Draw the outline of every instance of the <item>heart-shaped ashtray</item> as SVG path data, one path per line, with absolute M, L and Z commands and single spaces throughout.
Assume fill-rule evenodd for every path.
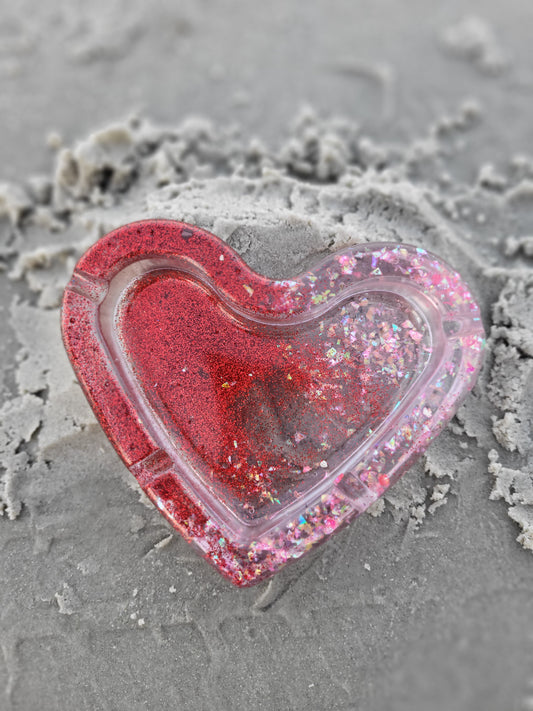
M 481 362 L 483 333 L 478 307 L 460 276 L 442 261 L 422 249 L 402 244 L 360 244 L 327 257 L 314 269 L 291 280 L 275 281 L 253 272 L 228 245 L 200 228 L 173 221 L 155 220 L 128 224 L 102 238 L 80 259 L 64 294 L 62 321 L 64 341 L 76 374 L 102 427 L 141 487 L 177 530 L 236 585 L 250 585 L 272 574 L 289 561 L 300 557 L 371 505 L 412 463 L 455 412 L 460 401 L 473 384 Z

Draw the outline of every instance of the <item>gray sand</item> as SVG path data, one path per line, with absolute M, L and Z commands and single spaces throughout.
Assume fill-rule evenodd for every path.
M 103 2 L 65 5 L 25 1 L 14 7 L 0 5 L 0 95 L 2 123 L 0 206 L 0 308 L 2 315 L 0 429 L 0 710 L 230 709 L 385 711 L 532 711 L 533 705 L 533 243 L 532 64 L 533 7 L 525 0 L 461 4 L 347 2 L 182 3 Z M 100 236 L 125 222 L 146 217 L 171 217 L 207 227 L 233 246 L 253 268 L 274 277 L 293 276 L 328 252 L 362 241 L 393 240 L 422 245 L 458 267 L 481 303 L 489 336 L 486 361 L 477 387 L 424 457 L 373 509 L 309 557 L 252 590 L 233 589 L 174 533 L 141 493 L 95 421 L 64 355 L 58 327 L 61 292 L 79 255 Z

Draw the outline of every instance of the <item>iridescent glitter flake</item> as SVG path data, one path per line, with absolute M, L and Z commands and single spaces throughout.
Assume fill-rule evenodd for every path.
M 273 574 L 287 562 L 300 557 L 372 504 L 407 469 L 449 419 L 474 382 L 481 362 L 483 335 L 478 306 L 457 273 L 425 250 L 400 244 L 376 244 L 353 247 L 326 259 L 313 270 L 291 280 L 273 281 L 255 273 L 223 242 L 195 226 L 159 220 L 129 224 L 100 239 L 80 260 L 64 295 L 62 322 L 64 339 L 72 364 L 101 425 L 141 487 L 180 533 L 237 586 L 251 585 Z

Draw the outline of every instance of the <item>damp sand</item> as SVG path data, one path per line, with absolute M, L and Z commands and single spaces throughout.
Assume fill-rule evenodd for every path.
M 0 530 L 4 587 L 0 624 L 2 703 L 5 709 L 112 708 L 157 708 L 362 709 L 500 709 L 513 702 L 526 710 L 533 696 L 530 640 L 533 605 L 530 593 L 533 564 L 533 222 L 533 159 L 521 153 L 477 160 L 474 146 L 490 117 L 473 93 L 403 140 L 361 126 L 355 117 L 307 107 L 297 112 L 276 139 L 237 125 L 195 117 L 164 125 L 145 112 L 95 128 L 69 142 L 54 131 L 47 140 L 54 153 L 52 169 L 0 185 L 0 276 L 4 289 L 3 398 L 0 407 Z M 478 383 L 451 423 L 409 473 L 366 514 L 305 561 L 252 590 L 236 591 L 208 567 L 169 527 L 140 492 L 101 431 L 76 382 L 60 341 L 59 312 L 62 291 L 79 256 L 102 235 L 128 221 L 154 217 L 172 218 L 200 225 L 226 240 L 254 269 L 276 278 L 291 277 L 332 251 L 357 243 L 386 240 L 411 243 L 435 252 L 458 268 L 482 306 L 488 337 L 486 361 Z M 434 36 L 435 45 L 451 63 L 463 64 L 492 82 L 513 69 L 513 53 L 503 49 L 492 25 L 468 14 L 444 25 Z M 114 63 L 143 30 L 133 16 L 114 45 L 105 33 L 106 22 L 84 32 L 68 46 L 72 62 L 81 65 L 102 59 Z M 384 65 L 341 60 L 337 68 L 342 74 L 370 77 L 384 92 L 383 112 L 391 110 L 388 91 L 393 73 Z M 31 50 L 32 34 L 10 52 L 13 72 Z M 500 647 L 516 650 L 502 662 Z M 469 171 L 464 171 L 464 154 L 470 150 Z

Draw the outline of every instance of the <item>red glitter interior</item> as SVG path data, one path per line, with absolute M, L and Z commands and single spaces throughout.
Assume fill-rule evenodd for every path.
M 322 318 L 300 326 L 263 326 L 242 322 L 224 308 L 220 300 L 203 285 L 176 270 L 159 270 L 145 273 L 124 296 L 117 314 L 116 329 L 134 378 L 153 412 L 184 458 L 190 462 L 202 482 L 244 519 L 252 520 L 285 507 L 328 474 L 341 459 L 343 449 L 364 440 L 400 400 L 423 355 L 417 343 L 403 357 L 403 369 L 392 378 L 386 368 L 369 367 L 362 355 L 365 344 L 352 334 L 350 341 L 340 339 L 341 305 Z M 397 296 L 385 301 L 377 295 L 377 304 L 390 322 L 416 316 Z

